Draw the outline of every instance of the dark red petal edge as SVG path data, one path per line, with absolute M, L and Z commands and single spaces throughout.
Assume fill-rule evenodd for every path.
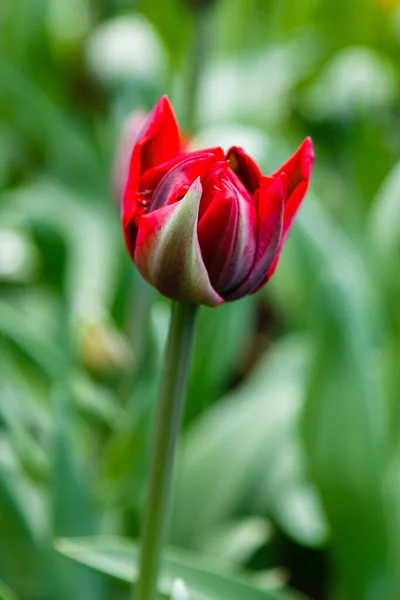
M 259 286 L 264 279 L 274 260 L 279 247 L 283 225 L 283 220 L 284 204 L 286 189 L 286 176 L 283 174 L 274 179 L 270 178 L 264 178 L 261 183 L 261 187 L 256 193 L 256 198 L 258 202 L 258 228 L 256 257 L 252 268 L 246 280 L 235 290 L 224 298 L 229 301 L 237 299 L 254 292 Z
M 239 147 L 233 146 L 228 151 L 226 155 L 230 167 L 236 174 L 251 195 L 259 188 L 262 177 L 262 174 L 258 166 L 251 157 L 247 155 L 243 149 Z

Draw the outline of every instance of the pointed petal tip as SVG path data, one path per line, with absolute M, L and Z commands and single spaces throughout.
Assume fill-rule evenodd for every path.
M 198 211 L 202 194 L 202 187 L 200 177 L 197 177 L 190 186 L 186 193 L 183 197 L 178 203 L 181 204 L 193 203 L 197 205 L 197 211 L 196 222 L 197 224 Z
M 160 104 L 162 104 L 166 103 L 170 104 L 169 98 L 167 94 L 163 94 L 158 100 L 155 105 L 156 106 Z
M 303 177 L 307 180 L 310 178 L 315 158 L 313 143 L 311 137 L 307 137 L 304 141 L 300 147 L 301 151 L 301 172 Z
M 198 176 L 194 181 L 190 187 L 188 191 L 192 191 L 197 193 L 202 192 L 202 188 L 200 176 Z
M 221 304 L 225 301 L 212 286 L 202 257 L 197 235 L 198 210 L 202 192 L 201 179 L 197 177 L 181 200 L 155 210 L 141 217 L 134 252 L 134 261 L 142 276 L 162 294 L 177 301 L 202 304 L 212 307 Z
M 288 177 L 285 171 L 281 171 L 278 175 L 270 177 L 271 176 L 264 176 L 261 181 L 260 189 L 263 191 L 267 191 L 271 192 L 279 197 L 284 201 L 286 195 L 288 184 Z
M 151 114 L 155 117 L 156 115 L 163 120 L 171 118 L 177 122 L 176 116 L 172 105 L 167 95 L 162 95 L 152 109 L 149 114 Z
M 172 105 L 169 99 L 168 95 L 165 94 L 161 96 L 155 106 L 162 106 L 163 108 L 167 107 L 173 110 Z
M 288 185 L 288 177 L 286 173 L 282 172 L 277 178 L 277 184 L 280 189 L 282 200 L 285 198 Z
M 259 186 L 263 176 L 258 166 L 252 158 L 239 146 L 233 146 L 226 152 L 225 157 L 231 170 L 236 174 L 247 190 L 251 195 Z
M 228 161 L 232 154 L 238 153 L 241 154 L 246 154 L 244 150 L 241 146 L 230 146 L 226 153 L 225 152 L 225 157 Z

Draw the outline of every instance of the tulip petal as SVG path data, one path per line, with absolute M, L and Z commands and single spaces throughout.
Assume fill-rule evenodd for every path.
M 282 231 L 283 223 L 284 203 L 286 191 L 286 176 L 283 174 L 276 178 L 263 178 L 261 187 L 255 194 L 258 204 L 258 231 L 256 257 L 250 272 L 248 276 L 242 284 L 232 292 L 225 296 L 225 300 L 231 301 L 240 298 L 257 290 L 265 278 L 274 260 L 279 247 Z
M 126 246 L 132 261 L 134 261 L 134 257 L 136 241 L 137 237 L 138 229 L 134 219 L 133 218 L 125 223 L 123 222 L 123 232 Z
M 285 173 L 287 177 L 287 196 L 285 204 L 282 244 L 286 239 L 298 209 L 307 190 L 314 160 L 314 155 L 313 146 L 311 138 L 306 138 L 298 149 L 287 162 L 282 165 L 272 176 L 277 178 L 281 173 Z
M 161 180 L 154 193 L 150 207 L 150 211 L 156 210 L 168 204 L 175 202 L 182 193 L 183 189 L 185 194 L 196 177 L 204 177 L 209 170 L 212 164 L 216 162 L 219 153 L 223 156 L 222 149 L 217 148 L 208 150 L 190 153 L 182 158 L 173 168 L 171 168 Z
M 122 205 L 122 211 L 124 227 L 127 228 L 133 216 L 135 195 L 139 188 L 140 177 L 147 170 L 176 157 L 180 150 L 180 138 L 178 125 L 171 104 L 166 96 L 162 96 L 144 122 L 138 136 L 131 155 L 128 178 L 124 193 Z
M 223 296 L 239 286 L 249 273 L 253 265 L 256 251 L 257 227 L 257 217 L 256 210 L 251 197 L 245 198 L 232 186 L 228 194 L 229 187 L 222 190 L 212 201 L 199 221 L 198 234 L 201 251 L 213 287 Z
M 314 161 L 314 155 L 313 146 L 311 138 L 306 139 L 288 161 L 284 164 L 275 172 L 273 176 L 277 176 L 284 172 L 287 176 L 287 198 L 285 202 L 284 213 L 283 230 L 280 245 L 274 261 L 270 268 L 265 282 L 260 285 L 260 287 L 272 276 L 277 266 L 283 246 L 287 238 L 298 210 L 307 191 Z
M 229 149 L 226 156 L 229 162 L 229 166 L 233 170 L 244 185 L 250 194 L 252 194 L 259 188 L 262 177 L 262 174 L 257 164 L 253 160 L 242 148 L 234 146 Z
M 214 289 L 211 284 L 202 258 L 197 236 L 197 228 L 198 212 L 202 191 L 200 179 L 197 178 L 181 201 L 163 207 L 142 217 L 140 221 L 134 257 L 136 265 L 142 276 L 163 294 L 177 301 L 204 304 L 210 306 L 221 304 L 223 300 Z
M 167 96 L 162 96 L 149 115 L 138 138 L 137 144 L 141 150 L 141 173 L 143 173 L 148 169 L 173 158 L 180 152 L 180 137 L 178 124 L 172 107 Z
M 216 161 L 220 160 L 224 160 L 224 154 L 222 148 L 218 147 L 187 153 L 182 153 L 170 160 L 150 169 L 145 173 L 142 176 L 140 180 L 140 191 L 150 190 L 153 191 L 161 181 L 164 176 L 181 162 L 191 159 L 192 163 L 199 159 L 203 159 L 206 155 L 210 156 L 213 155 Z

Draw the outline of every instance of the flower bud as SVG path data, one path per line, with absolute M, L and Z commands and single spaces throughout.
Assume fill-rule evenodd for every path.
M 233 147 L 225 154 L 220 147 L 187 153 L 172 108 L 167 98 L 163 96 L 147 118 L 134 145 L 123 199 L 122 214 L 123 229 L 128 250 L 141 275 L 163 294 L 177 301 L 203 304 L 213 306 L 254 293 L 268 281 L 274 271 L 294 218 L 308 187 L 314 158 L 311 139 L 307 138 L 293 156 L 271 176 L 263 176 L 257 165 L 241 148 Z

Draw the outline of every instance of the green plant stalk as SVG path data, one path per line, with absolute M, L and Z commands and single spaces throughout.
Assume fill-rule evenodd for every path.
M 196 314 L 197 310 L 196 305 L 173 303 L 171 320 L 160 386 L 159 402 L 156 415 L 155 434 L 151 460 L 148 493 L 145 509 L 138 582 L 133 588 L 133 600 L 156 600 L 158 577 L 166 531 L 173 476 L 175 450 L 181 423 L 189 370 Z M 183 115 L 183 125 L 187 132 L 191 133 L 195 130 L 199 84 L 205 63 L 206 50 L 209 46 L 209 7 L 205 6 L 193 8 L 194 28 L 189 56 L 189 69 L 186 79 L 185 111 Z
M 173 303 L 170 327 L 165 355 L 163 371 L 160 384 L 159 402 L 156 415 L 155 434 L 152 452 L 148 493 L 145 509 L 139 579 L 133 590 L 134 600 L 155 600 L 157 596 L 157 582 L 161 558 L 165 537 L 172 483 L 175 449 L 180 429 L 188 377 L 197 305 Z
M 192 134 L 196 128 L 196 123 L 199 93 L 199 89 L 201 78 L 207 58 L 208 50 L 210 46 L 210 17 L 211 11 L 210 7 L 205 5 L 192 9 L 192 16 L 194 23 L 194 29 L 190 44 L 188 55 L 188 68 L 185 81 L 186 99 L 182 121 L 184 129 L 187 133 Z

